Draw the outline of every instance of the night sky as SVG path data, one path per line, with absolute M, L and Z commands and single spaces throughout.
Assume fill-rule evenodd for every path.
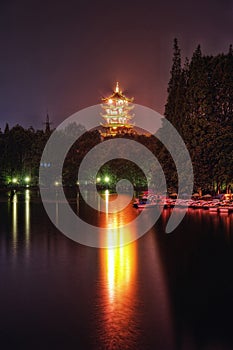
M 1 40 L 0 61 L 0 127 L 4 128 L 6 121 L 12 126 L 18 123 L 26 127 L 43 128 L 47 110 L 55 126 L 71 114 L 83 108 L 100 102 L 100 97 L 111 92 L 117 79 L 123 90 L 130 96 L 134 96 L 136 102 L 153 108 L 160 113 L 164 112 L 167 84 L 169 80 L 172 56 L 173 39 L 177 36 L 183 57 L 190 56 L 200 42 L 204 54 L 215 54 L 228 51 L 229 44 L 233 42 L 233 0 L 154 1 L 91 1 L 87 0 L 65 1 L 2 0 L 0 7 L 0 36 Z

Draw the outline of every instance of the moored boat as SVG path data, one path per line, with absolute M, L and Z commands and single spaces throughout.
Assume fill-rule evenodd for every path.
M 218 212 L 219 209 L 218 206 L 210 206 L 209 209 L 210 212 Z
M 137 198 L 133 204 L 133 207 L 139 209 L 148 208 L 152 208 L 158 206 L 158 205 L 157 201 L 150 199 L 146 197 L 139 198 Z
M 219 212 L 222 213 L 228 213 L 229 212 L 229 208 L 227 207 L 219 207 Z

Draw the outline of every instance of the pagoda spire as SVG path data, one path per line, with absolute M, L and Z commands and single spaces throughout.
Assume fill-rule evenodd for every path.
M 119 82 L 116 82 L 116 85 L 115 92 L 118 93 L 120 92 L 119 87 Z

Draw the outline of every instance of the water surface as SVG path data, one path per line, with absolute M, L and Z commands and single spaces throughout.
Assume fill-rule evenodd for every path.
M 16 195 L 12 202 L 0 199 L 0 344 L 2 349 L 154 349 L 164 350 L 221 349 L 233 349 L 232 319 L 233 311 L 233 214 L 212 214 L 207 211 L 190 209 L 179 227 L 171 234 L 165 234 L 165 226 L 171 211 L 164 210 L 159 220 L 151 230 L 137 241 L 117 249 L 99 249 L 83 246 L 70 240 L 59 232 L 49 220 L 37 194 L 28 190 L 24 193 Z M 76 212 L 89 223 L 106 227 L 116 227 L 116 235 L 120 233 L 119 223 L 127 222 L 138 215 L 138 211 L 130 206 L 121 214 L 95 213 L 89 209 L 81 199 L 72 198 L 71 205 Z M 58 219 L 62 208 L 62 203 L 53 203 Z

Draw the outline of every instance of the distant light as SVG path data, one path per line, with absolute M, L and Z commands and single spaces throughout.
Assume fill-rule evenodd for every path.
M 26 176 L 28 177 L 24 177 L 26 178 L 24 179 L 26 183 L 30 182 L 30 177 Z
M 101 180 L 101 178 L 99 177 L 97 177 L 96 181 L 99 183 Z
M 112 104 L 113 100 L 112 102 L 112 99 L 109 99 L 108 102 L 110 104 Z
M 104 181 L 108 183 L 110 180 L 111 179 L 107 176 L 106 175 Z
M 59 186 L 59 182 L 57 181 L 55 181 L 54 184 L 55 186 Z
M 17 178 L 13 178 L 12 181 L 12 183 L 17 183 L 18 181 L 18 179 Z
M 46 163 L 48 162 L 41 162 L 40 165 L 42 167 L 48 168 L 46 167 L 51 167 L 51 163 L 50 162 Z

